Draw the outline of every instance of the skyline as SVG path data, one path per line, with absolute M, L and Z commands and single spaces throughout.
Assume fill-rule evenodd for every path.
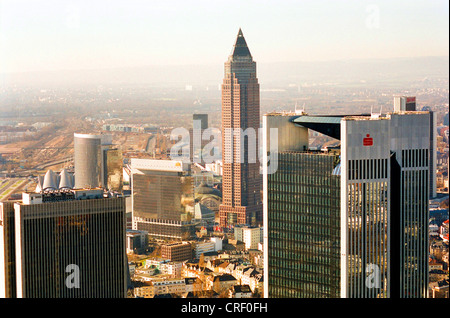
M 40 0 L 37 5 L 30 0 L 0 0 L 0 297 L 23 298 L 44 297 L 187 298 L 240 298 L 241 307 L 260 297 L 267 312 L 267 298 L 448 298 L 449 271 L 448 218 L 449 196 L 448 53 L 442 20 L 449 20 L 442 1 L 394 1 L 323 0 L 249 1 L 218 1 L 218 6 L 202 7 L 204 0 L 155 2 L 112 0 L 97 0 L 94 4 Z
M 448 56 L 448 1 L 442 1 L 359 1 L 284 1 L 280 3 L 273 1 L 246 1 L 242 3 L 235 1 L 217 1 L 212 6 L 200 0 L 186 2 L 176 1 L 146 3 L 139 0 L 130 2 L 116 1 L 106 6 L 104 0 L 91 3 L 84 1 L 62 3 L 50 0 L 36 2 L 24 0 L 17 1 L 1 0 L 0 5 L 0 51 L 1 73 L 41 71 L 105 69 L 121 67 L 136 67 L 150 65 L 163 65 L 222 64 L 233 47 L 229 45 L 240 27 L 248 39 L 255 61 L 265 63 L 304 61 L 325 61 L 359 59 L 374 59 L 429 56 Z

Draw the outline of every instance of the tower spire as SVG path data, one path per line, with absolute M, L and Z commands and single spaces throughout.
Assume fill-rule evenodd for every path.
M 240 27 L 239 29 L 235 44 L 233 48 L 232 56 L 235 57 L 239 56 L 240 57 L 247 57 L 245 56 L 251 57 L 251 54 L 248 47 L 246 42 L 242 31 Z

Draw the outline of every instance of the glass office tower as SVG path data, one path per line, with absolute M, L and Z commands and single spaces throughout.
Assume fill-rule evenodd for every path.
M 122 298 L 126 296 L 127 288 L 127 268 L 125 238 L 125 202 L 123 197 L 104 198 L 102 189 L 93 190 L 69 190 L 38 193 L 25 193 L 22 202 L 14 204 L 15 216 L 15 250 L 17 297 L 22 298 Z
M 399 229 L 400 236 L 393 241 L 393 251 L 398 257 L 394 258 L 402 270 L 392 280 L 399 288 L 394 292 L 403 298 L 413 298 L 426 297 L 428 289 L 428 262 L 429 230 L 428 226 L 429 218 L 429 201 L 432 178 L 430 178 L 429 167 L 434 164 L 430 161 L 435 159 L 431 154 L 433 148 L 429 145 L 433 143 L 430 128 L 433 124 L 430 120 L 433 116 L 432 112 L 415 111 L 417 112 L 395 113 L 391 115 L 391 127 L 392 149 L 395 154 L 391 157 L 393 162 L 391 166 L 391 181 L 394 187 L 401 189 L 391 196 L 391 211 L 399 211 L 397 219 L 394 219 L 394 226 Z M 405 127 L 400 130 L 396 127 Z
M 339 271 L 339 292 L 334 294 L 344 298 L 427 298 L 428 278 L 428 213 L 430 150 L 430 112 L 402 111 L 383 115 L 327 116 L 311 116 L 294 113 L 278 113 L 266 114 L 263 119 L 265 136 L 263 168 L 264 174 L 264 232 L 265 296 L 270 297 L 329 297 L 327 293 L 309 292 L 314 285 L 309 281 L 299 279 L 306 267 L 305 277 L 312 278 L 321 267 L 309 258 L 317 243 L 314 236 L 300 237 L 305 229 L 315 231 L 316 235 L 325 241 L 329 239 L 330 233 L 321 230 L 322 224 L 313 211 L 335 215 L 339 220 Z M 331 186 L 309 177 L 318 175 L 323 177 L 333 168 L 318 161 L 309 169 L 303 167 L 308 163 L 308 157 L 299 155 L 294 163 L 285 160 L 286 152 L 308 149 L 308 128 L 323 133 L 340 141 L 340 163 L 335 168 L 334 173 L 339 176 L 339 200 L 335 200 L 339 210 L 322 202 L 326 197 L 316 198 L 317 191 L 331 191 Z M 334 263 L 334 254 L 321 253 L 316 260 L 324 261 L 328 264 Z M 278 142 L 274 143 L 269 137 L 268 129 L 278 129 Z M 328 274 L 322 273 L 320 288 L 325 288 L 329 282 Z M 315 222 L 300 216 L 306 211 Z M 285 179 L 280 184 L 280 175 Z M 302 178 L 295 178 L 298 173 Z M 319 205 L 322 210 L 315 210 Z M 324 154 L 330 151 L 323 149 Z
M 133 221 L 133 229 L 147 231 L 150 236 L 157 238 L 164 238 L 180 240 L 188 239 L 195 235 L 193 219 L 195 202 L 194 201 L 194 191 L 193 178 L 190 172 L 189 164 L 179 161 L 167 160 L 138 159 L 134 158 L 131 160 L 132 176 L 132 199 Z
M 267 226 L 269 230 L 268 266 L 269 270 L 269 297 L 296 298 L 339 298 L 340 232 L 340 177 L 335 170 L 338 164 L 339 156 L 335 154 L 320 153 L 281 152 L 278 156 L 278 168 L 275 173 L 268 175 L 268 182 L 267 201 L 269 212 Z

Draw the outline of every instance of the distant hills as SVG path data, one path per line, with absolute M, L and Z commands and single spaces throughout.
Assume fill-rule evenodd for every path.
M 283 87 L 290 84 L 332 83 L 339 85 L 349 85 L 353 83 L 364 83 L 368 85 L 373 85 L 394 83 L 401 85 L 412 81 L 443 80 L 448 86 L 449 66 L 449 57 L 420 57 L 416 58 L 374 59 L 345 60 L 318 62 L 291 62 L 265 63 L 257 61 L 258 74 L 259 82 L 266 87 Z M 217 87 L 222 81 L 224 60 L 214 65 L 171 65 L 149 66 L 90 70 L 68 71 L 55 71 L 0 74 L 0 83 L 22 85 L 32 85 L 37 87 L 93 85 L 137 85 L 161 87 L 176 87 L 183 88 L 187 85 L 198 86 L 210 85 Z

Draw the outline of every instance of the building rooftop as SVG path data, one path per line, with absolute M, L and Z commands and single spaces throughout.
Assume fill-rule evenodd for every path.
M 127 229 L 126 232 L 127 236 L 132 236 L 148 234 L 148 232 L 147 231 L 135 230 L 131 229 Z
M 22 204 L 28 205 L 31 204 L 37 204 L 49 202 L 70 201 L 75 200 L 101 199 L 109 196 L 104 192 L 103 188 L 83 189 L 69 189 L 65 188 L 59 189 L 47 188 L 47 190 L 43 190 L 39 193 L 33 192 L 22 192 Z
M 237 293 L 251 293 L 251 290 L 249 285 L 235 285 L 234 287 L 233 285 L 234 292 Z
M 232 281 L 237 279 L 233 276 L 229 274 L 224 274 L 222 275 L 216 276 L 214 279 L 214 281 Z

